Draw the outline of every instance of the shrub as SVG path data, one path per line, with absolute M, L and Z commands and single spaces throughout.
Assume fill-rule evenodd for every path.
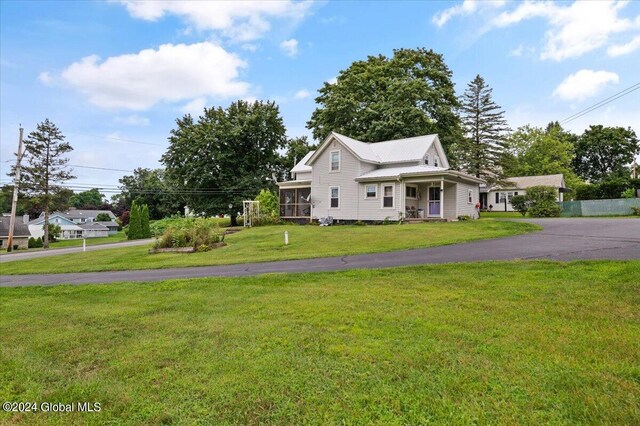
M 527 189 L 526 198 L 529 205 L 528 213 L 533 217 L 556 217 L 560 215 L 561 209 L 556 200 L 557 198 L 557 189 L 550 186 L 535 186 Z
M 468 215 L 462 215 L 457 217 L 457 219 L 460 221 L 467 221 L 471 220 L 471 217 Z
M 279 217 L 278 199 L 278 195 L 274 192 L 264 189 L 256 196 L 255 201 L 259 201 L 260 216 Z
M 109 214 L 105 213 L 99 213 L 96 217 L 95 221 L 111 221 L 111 217 Z
M 215 220 L 204 218 L 187 218 L 180 221 L 177 221 L 167 226 L 163 234 L 157 240 L 155 244 L 155 248 L 169 248 L 192 247 L 197 251 L 207 251 L 217 243 L 223 242 L 224 236 Z
M 529 208 L 529 204 L 530 204 L 526 196 L 524 195 L 516 195 L 512 197 L 511 203 L 514 210 L 522 214 L 522 216 L 525 216 Z
M 634 188 L 627 188 L 626 190 L 621 193 L 621 197 L 624 198 L 635 198 L 636 196 L 636 189 Z
M 49 236 L 49 240 L 50 242 L 54 242 L 58 241 L 62 231 L 60 225 L 58 225 L 50 223 L 48 226 Z
M 141 238 L 151 238 L 152 234 L 151 233 L 149 219 L 149 213 L 148 204 L 147 206 L 146 204 L 142 206 L 141 211 Z
M 134 201 L 133 201 L 130 212 L 130 219 L 128 231 L 127 236 L 129 240 L 139 239 L 144 238 L 143 234 L 142 225 L 142 217 L 141 207 Z
M 633 215 L 640 216 L 640 207 L 631 207 L 631 209 L 633 213 Z
M 128 210 L 126 211 L 124 211 L 120 217 L 120 222 L 119 222 L 122 227 L 125 227 L 129 225 L 130 219 L 130 211 Z
M 35 248 L 42 248 L 44 245 L 44 243 L 41 237 L 38 237 L 35 242 Z
M 28 240 L 28 248 L 35 248 L 36 246 L 36 239 L 32 237 L 31 236 Z

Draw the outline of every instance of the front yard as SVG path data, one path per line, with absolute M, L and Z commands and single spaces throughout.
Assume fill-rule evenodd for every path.
M 310 225 L 287 225 L 256 227 L 226 236 L 227 246 L 202 253 L 183 254 L 167 253 L 149 255 L 147 246 L 129 247 L 10 262 L 1 265 L 2 274 L 54 273 L 144 269 L 214 265 L 349 255 L 427 247 L 521 234 L 540 230 L 539 226 L 527 223 L 489 220 L 478 221 L 416 224 L 411 225 L 343 226 L 322 227 Z M 284 245 L 284 231 L 289 232 L 289 245 Z
M 0 413 L 0 423 L 51 424 L 191 424 L 321 423 L 326 424 L 640 424 L 640 262 L 534 262 L 497 262 L 290 275 L 272 275 L 244 278 L 213 278 L 146 283 L 0 289 L 0 398 L 4 401 L 101 402 L 101 413 Z

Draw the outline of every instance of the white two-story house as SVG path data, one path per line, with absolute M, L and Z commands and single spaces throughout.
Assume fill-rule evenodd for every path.
M 479 201 L 479 186 L 483 181 L 475 177 L 449 168 L 449 163 L 437 135 L 430 135 L 373 143 L 362 142 L 333 132 L 319 145 L 317 150 L 310 152 L 291 170 L 292 180 L 279 183 L 280 197 L 280 216 L 285 219 L 300 220 L 310 220 L 331 217 L 336 221 L 396 221 L 401 218 L 411 220 L 455 220 L 461 216 L 476 217 L 476 205 Z

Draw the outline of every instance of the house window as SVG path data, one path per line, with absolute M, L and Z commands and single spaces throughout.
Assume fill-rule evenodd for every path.
M 509 204 L 511 204 L 512 199 L 514 194 L 513 192 L 508 192 L 507 195 L 507 199 Z
M 339 204 L 340 188 L 338 187 L 330 187 L 330 208 L 339 208 Z
M 394 186 L 392 185 L 387 185 L 383 187 L 383 208 L 393 208 L 394 202 Z
M 437 167 L 439 166 L 439 158 L 440 157 L 436 156 L 434 158 L 434 166 Z
M 427 154 L 424 158 L 424 163 L 425 165 L 429 165 L 429 155 Z
M 331 151 L 330 155 L 331 163 L 331 172 L 336 172 L 340 171 L 340 151 L 338 150 L 336 151 Z
M 406 198 L 415 199 L 417 199 L 417 187 L 415 186 L 407 186 L 406 189 Z
M 497 191 L 495 194 L 495 201 L 497 205 L 500 201 L 500 195 Z
M 468 203 L 473 203 L 473 192 L 470 188 L 468 191 Z
M 377 190 L 378 186 L 376 185 L 366 185 L 365 190 L 365 198 L 369 199 L 373 199 L 377 198 Z

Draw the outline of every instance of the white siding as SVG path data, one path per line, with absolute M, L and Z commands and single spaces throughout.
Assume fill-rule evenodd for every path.
M 476 211 L 475 206 L 479 201 L 479 187 L 477 184 L 461 183 L 457 183 L 457 212 L 456 217 L 466 215 L 475 218 L 476 216 Z M 468 201 L 468 190 L 472 190 L 472 201 L 470 204 Z
M 311 180 L 312 178 L 312 172 L 298 172 L 300 173 L 296 173 L 295 179 L 296 181 L 300 181 Z
M 360 184 L 359 214 L 357 219 L 362 220 L 382 221 L 386 218 L 393 221 L 398 220 L 399 216 L 399 212 L 403 211 L 402 202 L 404 195 L 401 182 L 392 181 L 382 181 L 380 182 L 369 182 Z M 394 185 L 394 204 L 393 208 L 382 208 L 383 198 L 383 186 Z M 366 185 L 375 184 L 378 186 L 377 199 L 365 199 Z
M 457 198 L 458 184 L 446 182 L 444 183 L 443 200 L 443 212 L 444 218 L 449 220 L 453 220 L 457 219 Z
M 312 217 L 317 218 L 330 216 L 338 220 L 357 220 L 358 212 L 359 184 L 354 180 L 360 173 L 360 161 L 337 141 L 333 140 L 327 148 L 318 157 L 313 164 L 311 191 L 312 197 Z M 332 186 L 340 186 L 340 196 L 339 209 L 330 209 L 330 190 Z M 330 172 L 330 152 L 340 149 L 340 172 Z

